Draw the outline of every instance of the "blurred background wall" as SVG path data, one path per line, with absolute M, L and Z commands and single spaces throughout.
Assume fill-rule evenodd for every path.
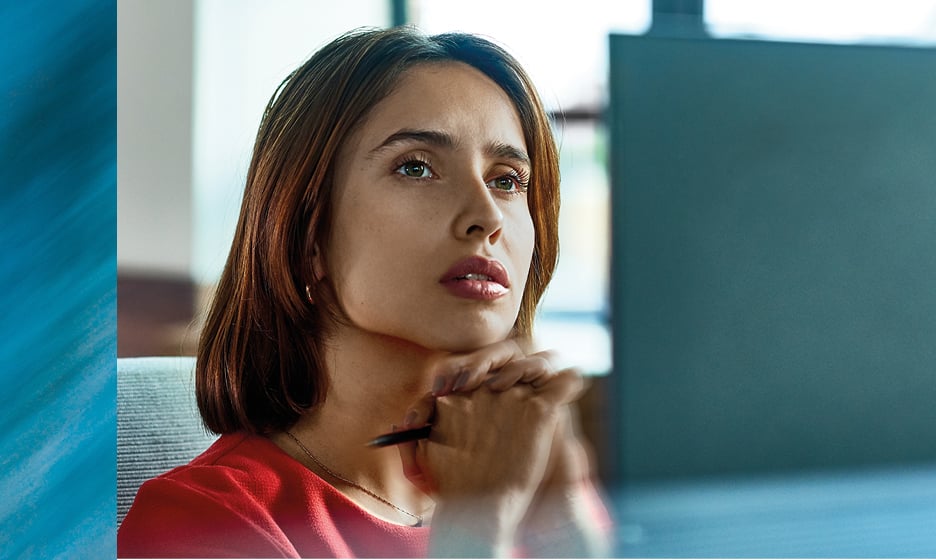
M 224 263 L 237 214 L 253 138 L 267 100 L 282 79 L 317 48 L 344 31 L 361 26 L 387 26 L 390 21 L 390 3 L 382 0 L 350 0 L 346 2 L 261 1 L 122 0 L 118 5 L 118 356 L 192 354 L 198 327 L 196 311 L 207 297 Z
M 936 49 L 863 45 L 828 45 L 658 36 L 613 36 L 611 120 L 614 234 L 614 370 L 622 430 L 617 439 L 623 477 L 634 479 L 936 461 L 936 115 Z

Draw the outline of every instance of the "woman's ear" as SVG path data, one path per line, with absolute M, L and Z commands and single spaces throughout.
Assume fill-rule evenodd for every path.
M 326 270 L 323 257 L 317 246 L 313 246 L 312 255 L 312 263 L 313 281 L 316 282 L 321 281 L 325 276 L 325 270 Z
M 305 286 L 305 294 L 308 304 L 315 305 L 315 299 L 312 294 L 312 285 L 315 285 L 323 279 L 325 275 L 325 268 L 323 263 L 323 259 L 320 252 L 316 246 L 314 246 L 311 255 L 312 275 L 311 284 L 307 283 Z

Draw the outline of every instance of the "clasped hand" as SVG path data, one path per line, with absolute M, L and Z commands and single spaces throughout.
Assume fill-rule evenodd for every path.
M 550 352 L 526 354 L 516 341 L 507 340 L 470 353 L 446 356 L 435 366 L 436 380 L 433 390 L 409 409 L 403 428 L 417 427 L 431 422 L 433 427 L 429 440 L 399 445 L 405 475 L 412 483 L 435 498 L 437 507 L 434 525 L 443 511 L 472 512 L 457 521 L 473 523 L 474 527 L 464 528 L 475 536 L 503 540 L 512 545 L 522 526 L 536 519 L 551 519 L 546 507 L 550 496 L 562 496 L 588 476 L 588 459 L 571 426 L 572 416 L 570 405 L 583 393 L 584 383 L 577 369 L 557 369 L 553 364 L 556 356 Z

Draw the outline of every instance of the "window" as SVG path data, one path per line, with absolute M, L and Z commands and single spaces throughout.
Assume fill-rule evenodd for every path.
M 894 2 L 857 2 L 848 0 L 706 0 L 705 5 L 705 20 L 710 33 L 717 37 L 746 37 L 798 41 L 845 43 L 880 43 L 910 45 L 936 44 L 936 0 L 901 0 Z

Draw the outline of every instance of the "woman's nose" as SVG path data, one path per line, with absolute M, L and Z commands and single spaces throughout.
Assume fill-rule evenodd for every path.
M 475 179 L 465 186 L 462 206 L 454 224 L 456 238 L 469 239 L 474 238 L 485 239 L 492 244 L 498 240 L 502 231 L 504 216 L 494 196 L 482 179 Z

